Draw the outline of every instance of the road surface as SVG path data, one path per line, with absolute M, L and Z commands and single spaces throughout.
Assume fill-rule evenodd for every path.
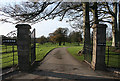
M 39 79 L 44 79 L 46 81 L 53 79 L 60 80 L 68 80 L 72 81 L 80 79 L 84 79 L 89 81 L 89 79 L 105 79 L 103 80 L 108 79 L 114 79 L 113 75 L 109 72 L 97 71 L 93 71 L 89 66 L 89 65 L 84 62 L 81 62 L 77 60 L 73 57 L 66 51 L 66 47 L 62 47 L 64 48 L 57 48 L 50 52 L 47 56 L 41 63 L 39 67 L 33 72 L 29 73 L 20 73 L 15 75 L 10 78 L 12 78 L 11 80 L 13 81 L 15 79 L 29 79 L 31 81 L 35 81 Z

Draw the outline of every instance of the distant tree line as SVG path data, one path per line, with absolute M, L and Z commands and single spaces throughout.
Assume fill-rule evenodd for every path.
M 68 28 L 60 28 L 56 29 L 53 33 L 49 33 L 49 36 L 48 37 L 42 36 L 36 39 L 38 43 L 43 44 L 49 42 L 54 43 L 52 44 L 58 43 L 60 47 L 63 43 L 64 46 L 66 42 L 73 43 L 74 42 L 75 43 L 76 42 L 79 46 L 81 41 L 82 43 L 82 38 L 83 40 L 82 36 L 82 32 L 80 31 L 73 31 L 68 34 Z

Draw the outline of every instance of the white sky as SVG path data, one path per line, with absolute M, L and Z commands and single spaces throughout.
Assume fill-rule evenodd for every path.
M 52 20 L 49 20 L 40 22 L 31 26 L 33 30 L 34 27 L 36 30 L 36 37 L 39 37 L 43 35 L 46 36 L 48 36 L 48 34 L 54 32 L 57 28 L 61 27 L 66 28 L 66 27 L 70 29 L 71 30 L 72 29 L 69 25 L 69 24 L 64 21 L 66 20 L 60 21 L 59 21 L 56 19 Z M 11 32 L 9 31 L 17 30 L 15 27 L 15 25 L 8 23 L 1 23 L 0 21 L 0 35 L 7 35 L 7 33 Z M 6 5 L 10 3 L 11 4 L 13 4 L 15 1 L 15 3 L 19 3 L 21 1 L 28 1 L 26 0 L 0 0 L 0 5 Z
M 54 31 L 58 28 L 60 27 L 67 28 L 65 27 L 69 28 L 70 32 L 72 29 L 69 25 L 69 24 L 64 21 L 66 20 L 60 21 L 59 21 L 56 19 L 52 20 L 49 20 L 40 22 L 34 25 L 32 25 L 32 29 L 35 28 L 36 30 L 36 37 L 39 37 L 43 35 L 47 37 L 49 33 L 55 32 Z M 8 23 L 1 23 L 0 21 L 0 35 L 7 35 L 7 33 L 11 32 L 9 31 L 17 30 L 15 27 L 15 25 Z M 0 0 L 0 6 L 11 4 L 18 3 L 22 1 L 29 1 L 27 0 Z M 108 26 L 110 26 L 109 24 Z
M 48 34 L 54 32 L 57 28 L 61 27 L 66 28 L 66 27 L 70 29 L 71 30 L 72 29 L 67 22 L 66 24 L 65 21 L 60 22 L 56 20 L 50 20 L 46 21 L 43 21 L 38 23 L 31 26 L 32 27 L 31 32 L 34 27 L 36 30 L 36 37 L 39 37 L 43 35 L 46 36 L 48 36 Z M 7 35 L 7 33 L 11 32 L 9 31 L 17 30 L 15 27 L 15 25 L 7 23 L 2 24 L 1 22 L 0 24 L 0 35 Z

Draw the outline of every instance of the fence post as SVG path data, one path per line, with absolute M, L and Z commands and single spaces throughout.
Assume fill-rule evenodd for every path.
M 30 52 L 30 34 L 29 36 L 30 32 L 31 26 L 27 24 L 18 24 L 17 26 L 16 24 L 17 32 L 17 43 L 18 47 L 17 45 L 18 51 L 18 65 L 20 70 L 23 71 L 29 71 L 30 67 L 30 61 L 29 63 L 30 57 L 29 58 Z
M 93 53 L 92 60 L 91 65 L 92 63 L 92 68 L 95 70 L 105 70 L 105 65 L 106 67 L 105 62 L 105 56 L 106 42 L 106 29 L 107 25 L 101 24 L 96 24 L 92 27 L 93 29 L 93 34 L 94 32 L 93 37 Z

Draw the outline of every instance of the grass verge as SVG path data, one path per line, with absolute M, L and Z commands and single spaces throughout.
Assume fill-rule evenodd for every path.
M 36 43 L 36 61 L 39 61 L 43 59 L 46 55 L 47 53 L 48 55 L 48 52 L 55 48 L 62 47 L 72 46 L 76 46 L 78 44 L 74 43 L 66 43 L 66 45 L 62 45 L 60 46 L 56 43 L 57 44 L 47 43 L 46 43 L 42 45 L 38 43 Z M 0 68 L 4 68 L 13 66 L 13 54 L 12 49 L 13 51 L 12 46 L 1 45 L 0 48 L 1 48 L 0 53 L 1 53 L 0 58 Z M 14 64 L 18 64 L 18 53 L 16 52 L 14 52 Z M 14 50 L 17 50 L 17 46 L 14 46 Z
M 43 59 L 44 57 L 44 55 L 45 57 L 47 53 L 53 49 L 59 47 L 55 45 L 44 45 L 38 44 L 36 48 L 36 61 L 39 61 Z
M 73 46 L 75 47 L 71 47 L 67 48 L 67 50 L 71 55 L 77 59 L 77 60 L 82 61 L 84 60 L 84 55 L 79 56 L 78 53 L 81 49 L 82 51 L 83 46 Z

